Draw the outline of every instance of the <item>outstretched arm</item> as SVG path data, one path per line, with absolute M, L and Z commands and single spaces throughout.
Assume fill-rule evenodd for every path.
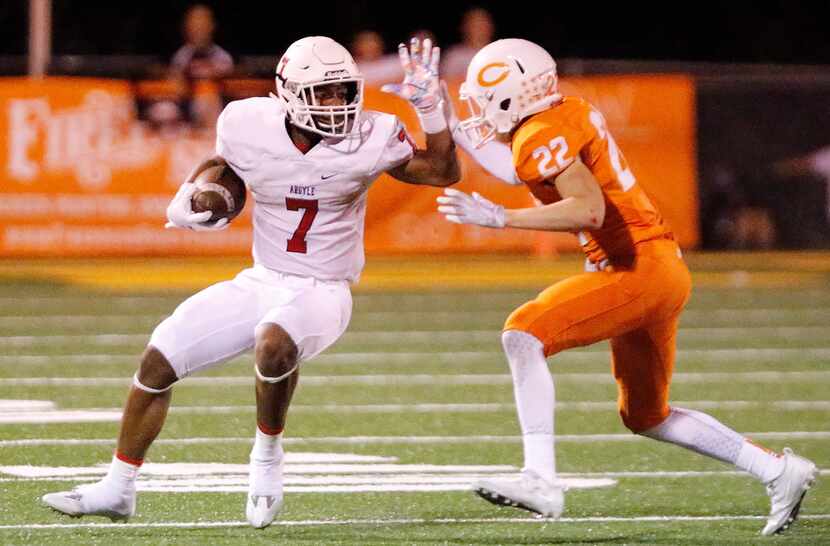
M 447 189 L 444 196 L 438 197 L 439 209 L 449 221 L 462 224 L 472 224 L 496 228 L 511 227 L 515 228 L 548 231 L 575 231 L 597 229 L 603 225 L 605 213 L 605 205 L 604 196 L 599 184 L 591 172 L 578 158 L 553 180 L 561 197 L 560 201 L 539 207 L 516 209 L 507 209 L 490 201 L 475 192 L 472 196 L 453 189 Z
M 461 174 L 454 143 L 449 131 L 445 129 L 443 132 L 431 134 L 427 133 L 426 138 L 427 146 L 425 150 L 416 150 L 413 157 L 407 162 L 387 171 L 390 175 L 397 179 L 407 183 L 446 187 L 459 181 Z
M 442 99 L 438 76 L 438 69 L 440 61 L 440 48 L 434 47 L 429 39 L 425 40 L 422 49 L 420 41 L 416 38 L 412 38 L 409 49 L 405 44 L 399 44 L 399 54 L 405 77 L 401 84 L 388 84 L 381 87 L 384 91 L 395 94 L 408 101 L 415 109 L 422 127 L 426 135 L 427 150 L 416 150 L 413 157 L 407 162 L 389 170 L 389 174 L 404 182 L 444 187 L 456 183 L 460 178 L 460 169 L 452 136 L 449 131 L 442 107 Z
M 605 214 L 605 203 L 603 193 L 597 180 L 581 160 L 577 159 L 556 177 L 554 182 L 557 190 L 562 197 L 560 201 L 539 207 L 519 209 L 510 209 L 505 211 L 505 225 L 513 228 L 553 231 L 575 231 L 596 229 L 602 226 Z

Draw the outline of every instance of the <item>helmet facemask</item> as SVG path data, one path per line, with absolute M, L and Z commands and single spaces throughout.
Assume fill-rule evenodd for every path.
M 464 132 L 475 148 L 479 148 L 494 138 L 497 131 L 497 127 L 491 116 L 487 116 L 487 109 L 492 107 L 493 92 L 491 91 L 482 95 L 478 95 L 470 93 L 469 86 L 465 82 L 460 85 L 459 97 L 465 103 L 470 114 L 470 116 L 460 121 L 459 128 Z
M 326 137 L 347 137 L 352 135 L 362 108 L 364 92 L 364 79 L 360 76 L 347 75 L 340 78 L 330 78 L 305 82 L 284 81 L 278 74 L 277 79 L 278 93 L 285 103 L 291 124 Z M 320 104 L 316 91 L 320 88 L 333 84 L 344 84 L 347 89 L 346 104 L 334 105 L 327 106 Z

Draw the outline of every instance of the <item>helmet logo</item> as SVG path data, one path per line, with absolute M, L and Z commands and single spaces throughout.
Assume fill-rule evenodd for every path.
M 483 87 L 491 87 L 500 83 L 506 79 L 509 74 L 510 70 L 507 64 L 502 62 L 496 62 L 485 65 L 479 72 L 477 78 L 478 84 Z M 486 74 L 490 69 L 503 69 L 502 71 L 498 72 L 494 79 L 487 79 Z
M 277 71 L 280 77 L 283 77 L 283 72 L 286 66 L 290 59 L 286 56 L 284 56 L 280 63 L 281 65 Z

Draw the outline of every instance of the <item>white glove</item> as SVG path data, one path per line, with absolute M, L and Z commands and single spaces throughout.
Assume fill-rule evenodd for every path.
M 197 186 L 195 183 L 185 182 L 180 187 L 176 194 L 168 206 L 166 212 L 168 221 L 165 225 L 165 228 L 175 228 L 175 227 L 197 231 L 214 231 L 224 229 L 228 226 L 228 219 L 222 218 L 211 224 L 204 224 L 212 215 L 211 211 L 197 212 L 193 212 L 191 201 L 192 197 L 197 190 Z
M 401 65 L 404 71 L 405 77 L 402 84 L 384 84 L 381 89 L 386 92 L 395 94 L 408 101 L 418 110 L 423 113 L 434 110 L 439 104 L 441 99 L 438 75 L 438 68 L 440 60 L 440 47 L 433 47 L 430 39 L 425 39 L 422 52 L 419 38 L 412 37 L 409 50 L 402 42 L 398 47 Z
M 402 84 L 386 84 L 381 87 L 382 91 L 397 95 L 412 104 L 416 110 L 425 133 L 439 133 L 447 128 L 441 106 L 441 92 L 439 80 L 440 47 L 433 47 L 430 39 L 424 39 L 423 46 L 418 38 L 412 37 L 409 49 L 405 44 L 401 43 L 398 48 L 401 63 L 405 76 Z
M 471 224 L 495 228 L 505 228 L 505 210 L 503 206 L 493 203 L 476 192 L 469 195 L 461 191 L 450 188 L 445 188 L 444 195 L 437 198 L 439 204 L 438 211 L 444 214 L 448 221 L 460 224 Z

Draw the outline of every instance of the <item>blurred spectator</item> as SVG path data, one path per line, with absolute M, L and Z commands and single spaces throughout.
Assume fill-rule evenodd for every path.
M 385 83 L 400 81 L 403 77 L 403 73 L 397 53 L 385 54 L 385 44 L 379 33 L 371 30 L 366 30 L 357 33 L 352 40 L 351 51 L 356 62 L 368 85 L 379 85 Z
M 465 12 L 462 18 L 460 29 L 462 37 L 461 43 L 450 46 L 442 56 L 442 63 L 441 72 L 442 76 L 451 77 L 465 76 L 468 65 L 473 56 L 484 46 L 492 41 L 495 33 L 495 28 L 491 14 L 483 8 L 472 8 Z
M 435 34 L 431 30 L 425 29 L 419 29 L 412 32 L 411 35 L 412 38 L 418 38 L 422 44 L 425 39 L 429 39 L 434 45 L 438 44 Z
M 748 250 L 753 249 L 770 249 L 777 243 L 777 232 L 771 209 L 762 197 L 766 192 L 756 190 L 762 182 L 759 171 L 739 175 L 725 164 L 714 164 L 710 171 L 711 180 L 702 189 L 701 229 L 705 247 L 713 248 Z
M 234 67 L 233 60 L 229 53 L 214 43 L 213 38 L 216 26 L 212 10 L 205 5 L 197 4 L 189 7 L 184 16 L 183 29 L 185 44 L 177 50 L 172 58 L 169 70 L 169 91 L 146 106 L 146 116 L 152 125 L 163 132 L 176 132 L 183 122 L 189 122 L 192 127 L 202 129 L 209 129 L 213 127 L 223 105 L 221 89 L 221 79 L 231 74 Z
M 825 202 L 826 206 L 825 215 L 829 223 L 830 221 L 830 146 L 826 146 L 811 153 L 775 163 L 773 167 L 776 173 L 780 176 L 785 177 L 812 176 L 818 176 L 824 179 L 827 185 L 826 198 Z
M 732 236 L 733 248 L 744 250 L 770 250 L 776 245 L 776 229 L 769 209 L 762 207 L 746 206 L 734 211 L 734 231 Z
M 197 4 L 190 7 L 186 12 L 183 29 L 185 36 L 186 42 L 174 55 L 171 62 L 171 75 L 191 80 L 209 79 L 216 80 L 229 75 L 233 69 L 233 60 L 229 53 L 213 42 L 213 36 L 215 29 L 215 23 L 213 14 L 210 8 L 204 5 Z
M 798 242 L 807 248 L 830 247 L 830 146 L 825 146 L 812 152 L 775 162 L 771 169 L 778 183 L 805 198 L 803 203 L 794 203 L 790 200 L 787 204 L 789 215 L 794 215 L 799 234 Z

